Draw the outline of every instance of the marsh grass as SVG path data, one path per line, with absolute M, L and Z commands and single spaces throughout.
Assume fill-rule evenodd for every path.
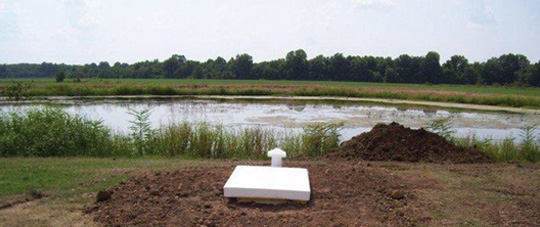
M 426 128 L 427 130 L 440 135 L 441 136 L 449 140 L 453 140 L 454 138 L 455 131 L 452 126 L 452 118 L 443 118 L 441 119 L 437 119 L 432 121 Z
M 227 128 L 219 124 L 215 125 L 204 122 L 187 122 L 173 123 L 153 129 L 148 121 L 150 110 L 129 110 L 134 119 L 131 121 L 130 133 L 126 135 L 113 133 L 99 121 L 90 120 L 77 115 L 71 115 L 59 109 L 51 108 L 46 108 L 39 110 L 29 110 L 22 114 L 14 113 L 1 113 L 0 118 L 0 157 L 11 157 L 15 156 L 30 157 L 75 156 L 109 157 L 114 156 L 132 157 L 159 156 L 222 159 L 226 158 L 259 159 L 266 158 L 266 152 L 276 147 L 281 147 L 289 151 L 289 157 L 308 156 L 318 156 L 326 154 L 338 145 L 340 124 L 329 124 L 323 123 L 306 126 L 302 132 L 294 133 L 277 131 L 260 127 L 243 128 L 237 127 Z
M 52 157 L 56 156 L 105 157 L 139 157 L 158 156 L 215 159 L 237 158 L 242 159 L 265 159 L 267 151 L 279 146 L 287 151 L 290 158 L 324 156 L 339 145 L 341 128 L 344 124 L 320 123 L 306 126 L 299 132 L 276 130 L 260 127 L 225 127 L 219 124 L 211 124 L 207 122 L 186 122 L 172 123 L 153 130 L 148 121 L 150 110 L 131 111 L 133 119 L 130 135 L 114 133 L 100 121 L 90 120 L 81 116 L 69 114 L 59 109 L 51 107 L 37 110 L 29 110 L 23 113 L 0 113 L 0 157 Z M 457 145 L 475 148 L 487 154 L 494 159 L 503 162 L 540 162 L 540 151 L 537 126 L 523 127 L 519 135 L 523 142 L 517 143 L 515 138 L 507 138 L 501 141 L 486 139 L 480 139 L 473 135 L 463 138 L 455 138 L 450 119 L 442 119 L 430 124 L 429 130 L 444 136 Z
M 500 141 L 497 141 L 490 138 L 481 139 L 474 135 L 470 135 L 463 138 L 458 138 L 454 137 L 455 131 L 452 126 L 452 118 L 446 118 L 442 119 L 438 119 L 433 121 L 425 128 L 444 137 L 450 141 L 460 146 L 473 148 L 483 152 L 495 160 L 502 162 L 522 162 L 526 161 L 533 162 L 540 162 L 540 144 L 538 136 L 538 126 L 536 125 L 527 126 L 520 129 L 519 135 L 522 141 L 521 143 L 516 143 L 516 137 L 508 137 Z
M 455 140 L 456 144 L 466 147 L 471 147 L 476 149 L 485 153 L 492 158 L 500 162 L 522 162 L 526 161 L 531 162 L 540 162 L 540 147 L 537 142 L 530 142 L 524 141 L 521 143 L 516 143 L 514 138 L 506 138 L 500 141 L 489 139 L 480 139 L 473 135 L 468 137 Z
M 540 140 L 537 136 L 538 134 L 538 125 L 533 125 L 522 128 L 521 130 L 520 137 L 521 135 L 524 141 L 521 145 L 521 153 L 523 153 L 525 159 L 531 161 L 531 160 L 538 161 L 540 160 Z
M 304 132 L 302 138 L 302 145 L 301 143 L 302 152 L 308 156 L 313 157 L 321 156 L 326 154 L 339 145 L 340 139 L 339 141 L 340 136 L 339 131 L 343 127 L 343 123 L 336 124 L 332 123 L 327 123 L 323 124 L 315 124 L 304 127 Z
M 157 146 L 156 154 L 175 156 L 177 155 L 200 158 L 213 158 L 217 159 L 226 158 L 255 159 L 262 159 L 266 158 L 266 152 L 276 147 L 280 147 L 284 149 L 288 152 L 288 157 L 311 156 L 309 157 L 324 155 L 334 148 L 338 146 L 339 138 L 338 132 L 341 125 L 337 124 L 317 124 L 306 126 L 302 132 L 296 133 L 286 133 L 279 131 L 259 127 L 247 128 L 226 128 L 221 125 L 212 125 L 205 122 L 197 123 L 190 123 L 184 122 L 182 123 L 172 124 L 165 126 L 158 130 L 156 137 Z
M 89 120 L 83 117 L 76 115 L 71 115 L 58 109 L 48 108 L 40 110 L 30 110 L 22 114 L 13 112 L 0 114 L 0 156 L 37 156 L 41 157 L 50 156 L 105 156 L 112 155 L 110 147 L 112 143 L 110 130 L 102 125 L 101 121 Z

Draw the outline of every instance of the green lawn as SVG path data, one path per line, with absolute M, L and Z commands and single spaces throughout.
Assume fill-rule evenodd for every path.
M 133 159 L 91 158 L 0 158 L 0 199 L 23 194 L 33 189 L 55 196 L 62 197 L 71 196 L 77 191 L 78 193 L 93 192 L 104 189 L 128 177 L 124 170 L 162 169 L 187 167 L 199 165 L 200 162 L 193 160 L 171 159 L 166 159 L 162 158 L 158 159 L 148 158 Z

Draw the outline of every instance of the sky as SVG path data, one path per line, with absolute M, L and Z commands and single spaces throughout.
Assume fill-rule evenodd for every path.
M 532 63 L 540 60 L 540 0 L 311 0 L 189 0 L 0 0 L 0 63 L 36 63 L 47 62 L 77 64 L 105 61 L 130 63 L 155 59 L 164 60 L 175 54 L 181 54 L 190 59 L 203 61 L 221 56 L 227 59 L 242 53 L 249 53 L 256 62 L 283 58 L 291 50 L 304 49 L 310 58 L 320 54 L 328 56 L 333 54 L 387 56 L 394 58 L 402 54 L 424 55 L 429 51 L 438 51 L 443 62 L 455 54 L 465 55 L 470 61 L 482 61 L 506 53 L 517 53 L 526 55 Z

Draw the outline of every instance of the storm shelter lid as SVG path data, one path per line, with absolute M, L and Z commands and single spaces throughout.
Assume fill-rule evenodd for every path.
M 243 198 L 280 199 L 286 200 L 309 201 L 311 192 L 309 178 L 307 169 L 301 168 L 275 168 L 267 166 L 237 166 L 227 181 L 224 187 L 224 197 Z

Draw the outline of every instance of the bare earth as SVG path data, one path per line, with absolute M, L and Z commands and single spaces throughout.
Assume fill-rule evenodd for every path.
M 241 164 L 268 165 L 268 162 L 224 161 L 193 161 L 192 167 L 187 168 L 184 160 L 158 160 L 162 165 L 148 169 L 134 168 L 98 169 L 94 171 L 104 171 L 104 176 L 129 174 L 130 180 L 111 187 L 114 192 L 110 200 L 95 204 L 96 193 L 77 193 L 68 197 L 52 193 L 40 199 L 0 209 L 0 226 L 147 226 L 151 225 L 210 226 L 221 226 L 234 225 L 238 226 L 321 225 L 350 226 L 359 225 L 380 226 L 384 225 L 405 226 L 417 225 L 424 226 L 540 226 L 540 164 L 448 164 L 358 161 L 330 161 L 326 160 L 286 161 L 285 165 L 306 167 L 309 171 L 313 194 L 311 202 L 306 205 L 291 204 L 278 206 L 268 206 L 236 203 L 221 196 L 223 184 L 235 166 Z M 93 179 L 71 189 L 76 192 L 100 179 Z M 0 196 L 1 203 L 17 200 L 17 196 Z M 148 159 L 139 162 L 153 162 Z
M 282 226 L 357 226 L 361 225 L 376 226 L 388 225 L 395 226 L 413 226 L 417 225 L 446 226 L 474 225 L 479 226 L 499 225 L 504 226 L 531 226 L 540 225 L 540 176 L 537 165 L 519 164 L 491 164 L 449 165 L 412 163 L 351 161 L 306 161 L 302 162 L 286 162 L 291 166 L 300 166 L 308 169 L 312 188 L 312 200 L 307 204 L 266 205 L 244 204 L 222 197 L 222 187 L 235 165 L 244 163 L 229 162 L 223 167 L 202 167 L 174 170 L 148 171 L 134 172 L 131 179 L 111 189 L 112 199 L 86 207 L 84 211 L 95 223 L 110 226 Z M 258 165 L 267 163 L 253 162 Z

